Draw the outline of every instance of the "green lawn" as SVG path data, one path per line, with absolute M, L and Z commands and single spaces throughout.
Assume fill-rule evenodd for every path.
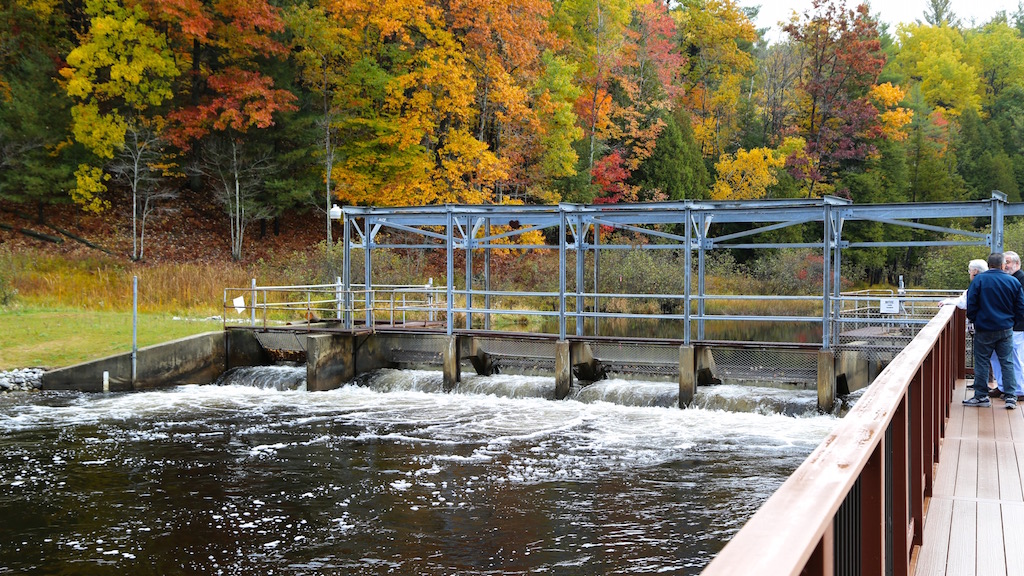
M 0 308 L 0 369 L 31 367 L 56 368 L 120 353 L 132 351 L 132 314 L 128 312 L 91 311 L 72 309 L 57 309 L 26 306 L 9 309 Z M 151 313 L 139 314 L 138 340 L 139 348 L 199 333 L 222 329 L 222 322 L 198 319 L 176 320 L 169 314 Z

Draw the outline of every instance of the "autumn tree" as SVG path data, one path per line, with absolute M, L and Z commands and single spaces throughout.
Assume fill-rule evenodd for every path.
M 736 112 L 749 76 L 754 72 L 755 63 L 749 48 L 756 37 L 755 28 L 747 16 L 734 0 L 685 0 L 680 11 L 675 12 L 682 35 L 682 50 L 688 57 L 683 73 L 683 105 L 692 113 L 695 136 L 705 157 L 715 157 L 722 152 L 735 146 L 739 129 L 739 117 Z
M 345 32 L 334 18 L 330 17 L 322 6 L 310 6 L 299 4 L 288 9 L 285 18 L 293 35 L 292 44 L 294 48 L 293 57 L 299 69 L 298 76 L 301 82 L 310 89 L 317 98 L 320 115 L 318 122 L 320 151 L 322 156 L 324 189 L 319 201 L 315 202 L 323 211 L 326 222 L 326 236 L 328 248 L 332 242 L 332 225 L 330 213 L 334 197 L 332 174 L 336 155 L 338 106 L 335 97 L 340 88 L 343 61 L 342 36 Z
M 969 108 L 977 108 L 980 104 L 978 71 L 967 61 L 966 43 L 959 30 L 945 26 L 930 26 L 915 24 L 898 27 L 897 33 L 900 49 L 894 63 L 894 68 L 902 77 L 915 84 L 919 84 L 922 95 L 930 106 L 940 110 L 947 116 L 956 117 Z
M 276 36 L 284 31 L 284 21 L 279 10 L 264 0 L 207 4 L 194 0 L 174 0 L 166 2 L 146 1 L 156 19 L 170 29 L 176 56 L 189 71 L 187 82 L 177 85 L 179 106 L 167 116 L 172 123 L 168 133 L 172 143 L 191 154 L 193 173 L 220 180 L 216 196 L 228 215 L 231 252 L 234 259 L 241 259 L 245 229 L 252 221 L 268 215 L 270 211 L 259 198 L 266 173 L 267 152 L 257 146 L 254 132 L 272 127 L 277 114 L 293 110 L 296 95 L 275 86 L 275 80 L 260 67 L 266 59 L 281 58 L 288 51 Z M 224 186 L 224 170 L 229 170 Z
M 862 161 L 873 149 L 871 139 L 880 136 L 876 122 L 878 111 L 870 102 L 868 92 L 880 73 L 885 62 L 875 21 L 869 16 L 867 6 L 861 3 L 855 10 L 848 10 L 842 2 L 814 0 L 811 11 L 791 21 L 784 29 L 803 51 L 803 70 L 800 84 L 802 95 L 797 119 L 799 131 L 807 143 L 806 151 L 813 160 L 811 169 L 807 171 L 809 194 L 822 193 L 819 183 L 824 183 L 827 191 L 844 163 Z
M 777 170 L 785 166 L 785 157 L 768 148 L 758 148 L 750 150 L 739 149 L 735 154 L 722 154 L 715 166 L 717 178 L 711 192 L 711 200 L 741 200 L 760 199 L 766 196 L 768 188 L 778 182 Z
M 91 24 L 81 43 L 67 55 L 67 67 L 61 70 L 67 94 L 76 100 L 72 111 L 74 139 L 94 153 L 98 163 L 81 163 L 75 173 L 77 184 L 72 193 L 73 199 L 89 211 L 101 212 L 111 205 L 104 195 L 110 173 L 104 166 L 116 162 L 116 170 L 131 190 L 133 235 L 133 260 L 142 258 L 145 223 L 152 202 L 166 196 L 160 189 L 158 164 L 164 164 L 162 137 L 163 118 L 155 110 L 172 97 L 172 80 L 180 74 L 164 36 L 148 24 L 149 16 L 141 5 L 125 6 L 113 0 L 90 0 L 85 6 Z

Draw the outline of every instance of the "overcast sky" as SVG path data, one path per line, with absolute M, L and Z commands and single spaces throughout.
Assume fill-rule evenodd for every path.
M 801 14 L 811 8 L 812 0 L 737 0 L 740 6 L 761 6 L 756 25 L 759 28 L 771 27 L 768 38 L 775 41 L 781 36 L 778 21 L 787 21 L 794 10 Z M 875 0 L 869 3 L 872 14 L 880 14 L 882 21 L 890 24 L 890 32 L 895 33 L 897 23 L 912 23 L 919 18 L 922 22 L 928 0 Z M 970 24 L 972 19 L 979 24 L 986 22 L 998 11 L 1005 10 L 1009 16 L 1017 10 L 1018 0 L 951 0 L 952 12 L 966 24 Z M 856 0 L 846 0 L 846 5 L 851 8 L 860 3 Z

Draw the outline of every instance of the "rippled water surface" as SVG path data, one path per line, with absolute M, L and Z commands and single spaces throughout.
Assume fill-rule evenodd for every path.
M 234 385 L 181 387 L 163 391 L 100 395 L 42 393 L 0 395 L 0 574 L 503 574 L 692 574 L 697 572 L 832 428 L 834 417 L 813 415 L 814 393 L 723 386 L 699 392 L 697 409 L 675 409 L 675 384 L 605 381 L 560 402 L 543 398 L 554 386 L 551 378 L 513 376 L 469 377 L 454 394 L 440 393 L 440 373 L 384 370 L 360 383 L 321 393 L 250 386 L 236 376 Z M 733 413 L 718 409 L 738 405 L 753 412 Z

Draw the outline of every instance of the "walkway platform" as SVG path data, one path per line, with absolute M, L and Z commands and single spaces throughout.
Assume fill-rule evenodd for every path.
M 1024 575 L 1024 442 L 1024 410 L 1005 410 L 1003 400 L 993 399 L 991 408 L 968 408 L 960 402 L 971 395 L 970 380 L 960 380 L 956 385 L 945 437 L 942 445 L 931 499 L 927 509 L 923 541 L 916 562 L 916 576 Z

